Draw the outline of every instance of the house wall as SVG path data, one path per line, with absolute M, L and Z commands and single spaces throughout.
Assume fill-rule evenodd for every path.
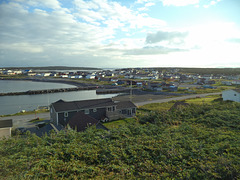
M 124 117 L 130 117 L 135 116 L 136 112 L 136 108 L 127 108 L 119 110 L 120 113 L 124 115 L 126 116 Z
M 0 128 L 0 139 L 5 138 L 3 137 L 7 138 L 11 137 L 11 128 Z
M 68 121 L 74 116 L 77 111 L 70 111 L 70 112 L 66 112 L 67 113 L 68 113 L 68 115 L 66 118 L 65 116 L 65 112 L 61 112 L 59 113 L 58 114 L 58 122 L 59 124 L 64 126 L 68 124 Z
M 240 93 L 237 92 L 233 90 L 226 90 L 228 91 L 223 91 L 222 93 L 222 97 L 224 101 L 229 100 L 237 102 L 240 102 Z
M 51 105 L 50 108 L 50 118 L 51 116 L 50 122 L 54 124 L 57 124 L 57 114 L 55 110 Z
M 89 110 L 89 114 L 88 115 L 98 120 L 101 120 L 102 117 L 106 116 L 106 108 L 105 107 L 101 108 L 97 108 L 97 110 L 95 113 L 93 109 L 91 109 Z

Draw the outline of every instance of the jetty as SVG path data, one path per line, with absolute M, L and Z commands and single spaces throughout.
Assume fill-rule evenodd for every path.
M 21 92 L 14 92 L 4 93 L 0 93 L 0 96 L 7 96 L 24 95 L 30 95 L 43 94 L 54 93 L 63 92 L 67 92 L 83 90 L 94 90 L 98 87 L 94 86 L 85 86 L 87 87 L 82 87 L 66 88 L 54 89 L 38 90 L 32 90 Z

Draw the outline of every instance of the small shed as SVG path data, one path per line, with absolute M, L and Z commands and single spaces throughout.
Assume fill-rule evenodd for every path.
M 222 97 L 224 101 L 228 100 L 238 102 L 240 102 L 240 89 L 230 89 L 232 90 L 227 90 L 222 92 Z
M 13 124 L 12 119 L 7 119 L 9 120 L 0 120 L 0 139 L 5 138 L 3 137 L 7 138 L 11 137 L 11 130 L 13 126 Z

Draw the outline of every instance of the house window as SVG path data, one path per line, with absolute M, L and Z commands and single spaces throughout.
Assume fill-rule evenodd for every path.
M 85 114 L 89 114 L 89 109 L 85 109 Z
M 114 107 L 113 105 L 112 110 L 115 111 L 115 106 Z
M 97 111 L 96 107 L 94 110 L 93 108 L 93 112 L 97 112 Z
M 132 111 L 132 113 L 136 113 L 135 108 L 133 108 Z
M 108 106 L 107 111 L 112 111 L 112 109 L 113 108 L 109 107 Z
M 68 117 L 68 112 L 64 112 L 64 117 Z
M 125 108 L 123 111 L 122 109 L 122 114 L 127 114 L 127 110 Z

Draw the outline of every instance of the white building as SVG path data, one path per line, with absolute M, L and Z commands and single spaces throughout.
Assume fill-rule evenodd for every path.
M 0 140 L 5 137 L 6 138 L 12 137 L 11 136 L 11 130 L 13 126 L 13 124 L 12 119 L 7 119 L 9 120 L 0 120 Z
M 90 74 L 86 76 L 86 79 L 95 79 L 95 75 L 90 75 Z
M 230 89 L 232 90 L 227 90 L 222 92 L 222 97 L 224 101 L 228 100 L 238 102 L 240 102 L 240 89 Z

